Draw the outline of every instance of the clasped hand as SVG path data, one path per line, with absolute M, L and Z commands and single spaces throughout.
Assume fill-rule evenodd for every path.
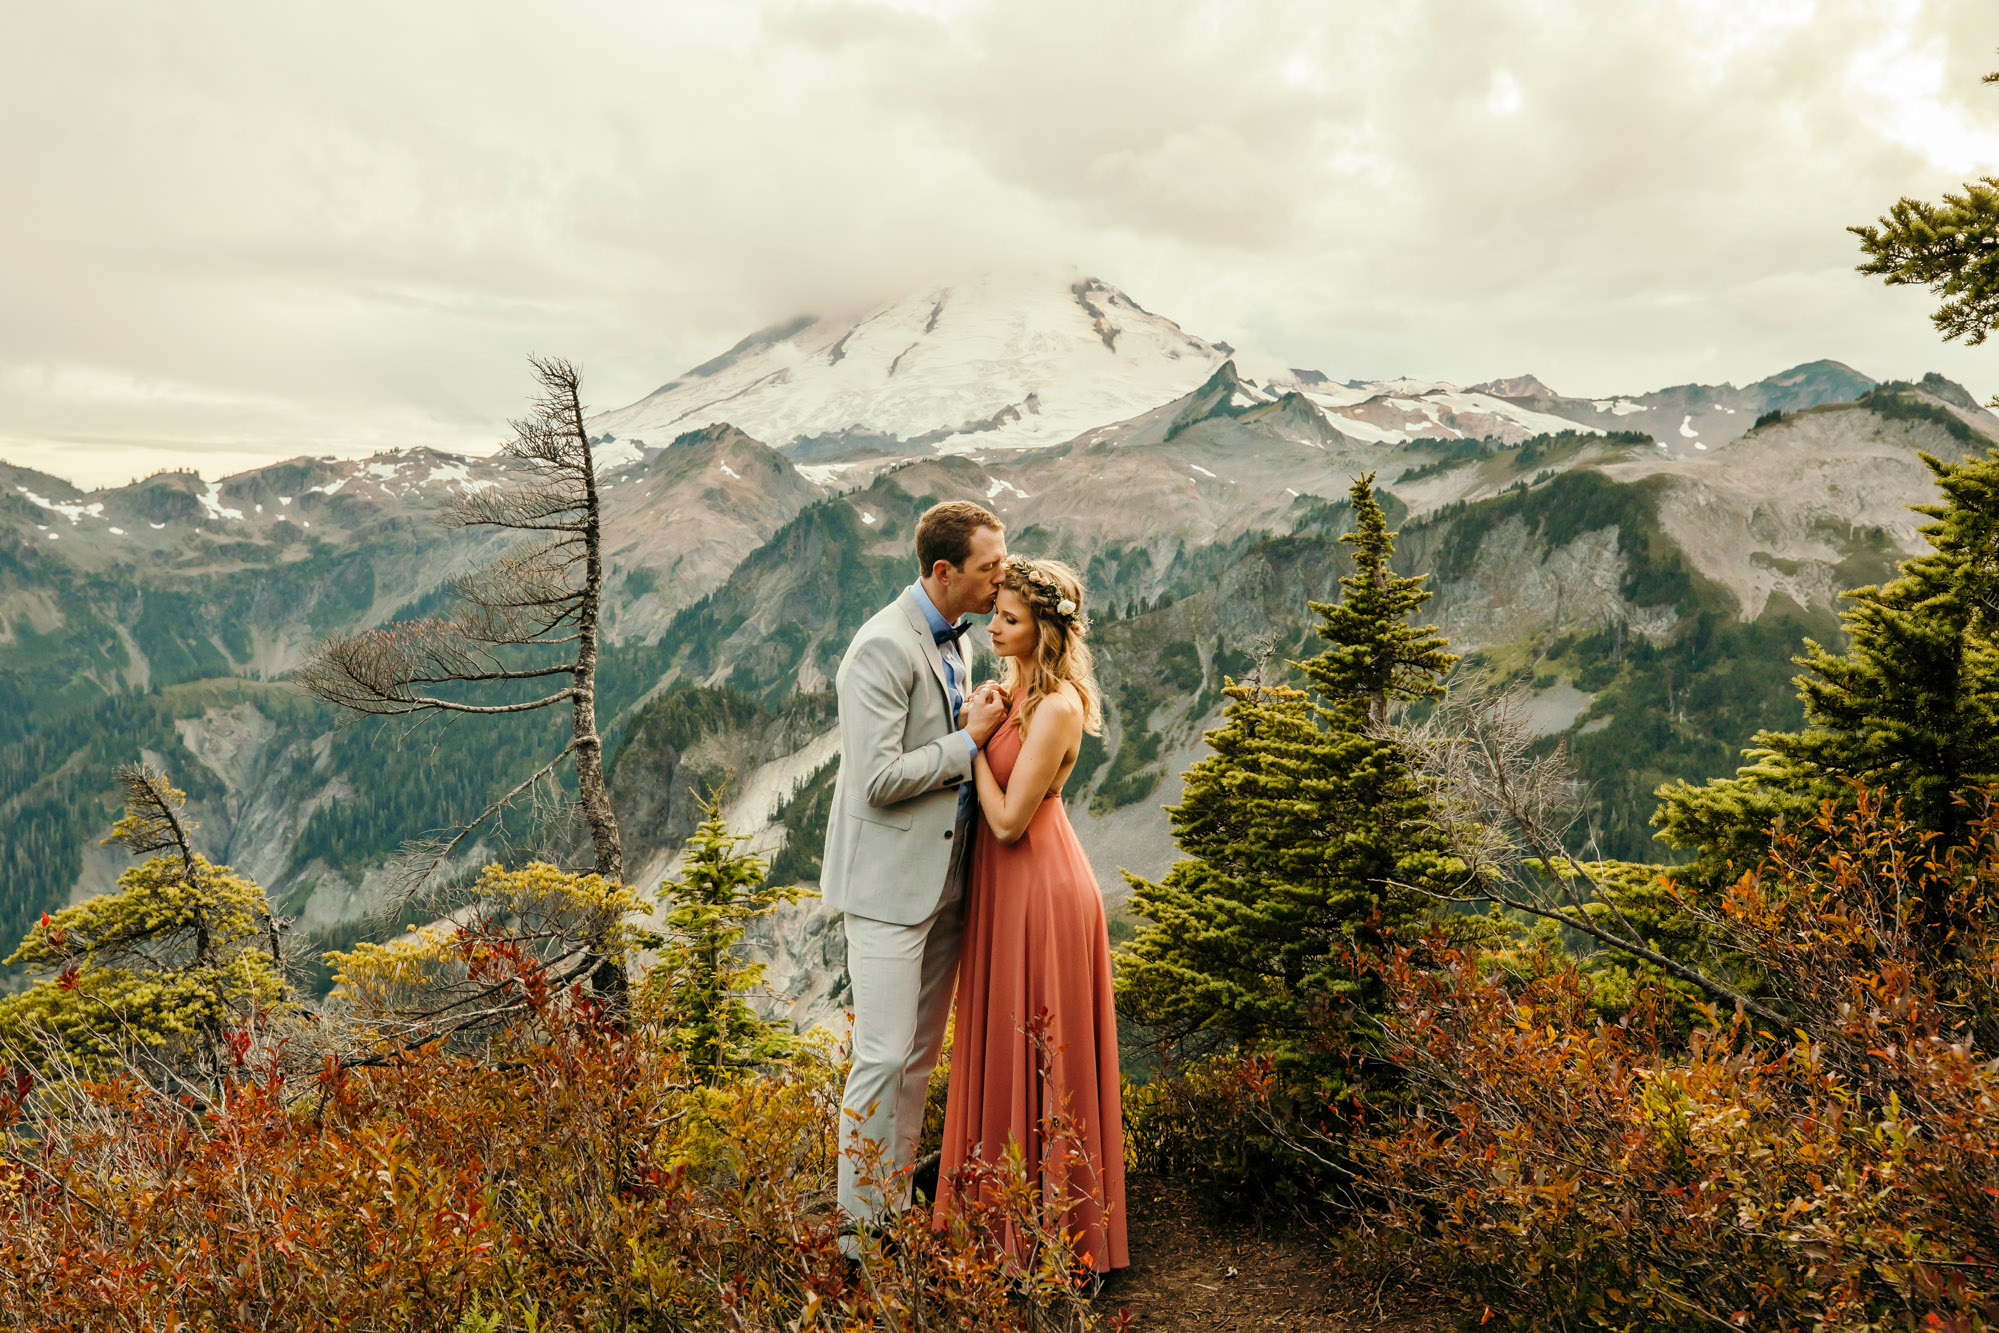
M 983 748 L 1005 717 L 1007 706 L 1005 694 L 996 682 L 988 681 L 976 687 L 960 708 L 957 721 L 959 726 L 969 732 L 975 742 Z

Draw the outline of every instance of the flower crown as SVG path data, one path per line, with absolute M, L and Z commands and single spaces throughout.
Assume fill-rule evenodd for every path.
M 1009 555 L 1006 564 L 1009 572 L 1019 576 L 1026 581 L 1030 601 L 1038 615 L 1045 615 L 1082 633 L 1088 629 L 1087 619 L 1081 615 L 1078 602 L 1066 596 L 1054 577 L 1039 568 L 1034 561 L 1020 555 Z

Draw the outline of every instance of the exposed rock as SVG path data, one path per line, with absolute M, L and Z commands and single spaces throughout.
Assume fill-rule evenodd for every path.
M 1496 379 L 1471 386 L 1469 391 L 1488 393 L 1499 397 L 1518 398 L 1539 398 L 1553 399 L 1559 396 L 1531 373 L 1518 376 Z

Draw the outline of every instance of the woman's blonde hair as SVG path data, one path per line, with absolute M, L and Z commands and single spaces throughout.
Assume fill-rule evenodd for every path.
M 1094 675 L 1093 655 L 1084 638 L 1089 624 L 1083 610 L 1083 590 L 1078 572 L 1064 562 L 1009 556 L 1002 578 L 1002 587 L 1015 592 L 1027 605 L 1039 636 L 1032 654 L 1007 659 L 1002 682 L 1015 706 L 1023 740 L 1036 707 L 1065 683 L 1075 687 L 1083 705 L 1085 732 L 1096 736 L 1102 732 L 1101 692 Z

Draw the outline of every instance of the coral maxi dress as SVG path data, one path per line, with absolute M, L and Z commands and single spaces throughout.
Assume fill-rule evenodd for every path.
M 935 1218 L 941 1226 L 955 1198 L 954 1175 L 970 1161 L 999 1162 L 1012 1141 L 1019 1144 L 1030 1181 L 1038 1179 L 1045 1205 L 1063 1199 L 1062 1225 L 1077 1238 L 1077 1255 L 1099 1272 L 1128 1265 L 1124 1205 L 1123 1131 L 1111 961 L 1102 896 L 1058 793 L 1045 799 L 1016 843 L 1004 844 L 983 828 L 976 840 L 966 906 L 967 923 L 957 982 L 955 1032 Z M 987 761 L 1004 789 L 1022 748 L 1018 717 L 1010 717 L 986 745 Z M 1045 1010 L 1046 1044 L 1030 1035 Z

